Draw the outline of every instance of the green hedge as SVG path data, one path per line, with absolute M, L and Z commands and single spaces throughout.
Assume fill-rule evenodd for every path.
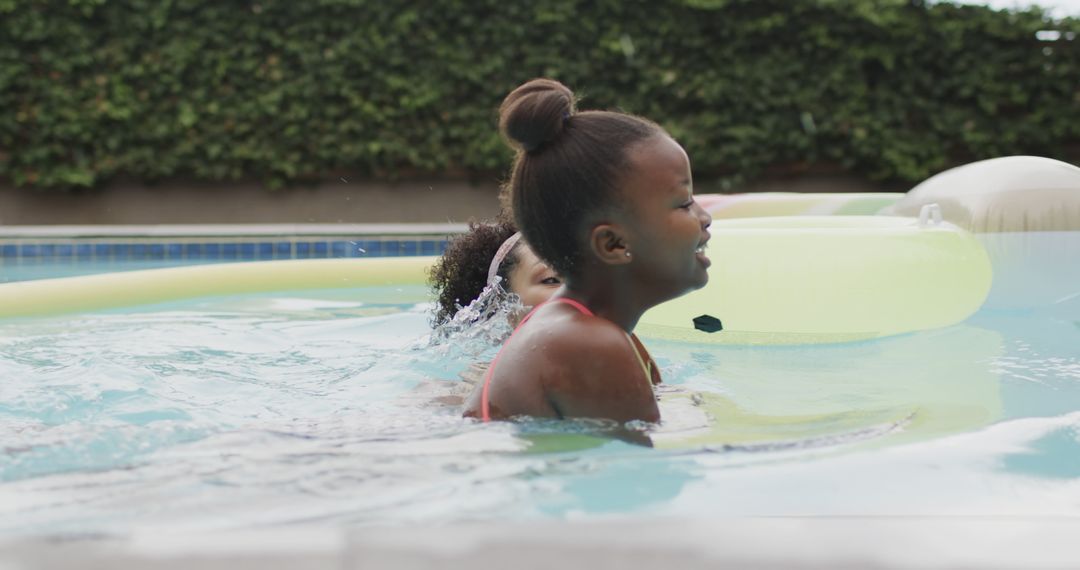
M 747 180 L 770 168 L 835 165 L 877 180 L 916 181 L 953 163 L 1020 152 L 1073 159 L 1080 135 L 1080 20 L 1053 21 L 1037 11 L 1006 13 L 977 7 L 882 0 L 229 0 L 0 0 L 0 177 L 21 186 L 51 188 L 90 186 L 116 179 L 260 179 L 273 185 L 354 173 L 382 178 L 421 175 L 458 176 L 504 172 L 510 156 L 496 134 L 494 110 L 507 91 L 532 76 L 555 76 L 585 95 L 584 107 L 615 107 L 652 117 L 668 127 L 689 149 L 701 182 Z M 1057 42 L 1037 39 L 1038 30 L 1060 30 Z

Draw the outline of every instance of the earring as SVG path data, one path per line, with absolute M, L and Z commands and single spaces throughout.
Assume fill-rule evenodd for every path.
M 631 257 L 631 253 L 630 251 L 626 251 L 625 254 L 626 257 Z

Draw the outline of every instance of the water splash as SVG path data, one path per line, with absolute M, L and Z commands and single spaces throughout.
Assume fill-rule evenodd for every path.
M 501 284 L 502 278 L 497 276 L 495 281 L 487 286 L 477 298 L 464 307 L 460 306 L 453 318 L 434 328 L 431 334 L 419 340 L 412 348 L 443 362 L 450 361 L 466 364 L 480 360 L 488 361 L 494 357 L 496 351 L 509 337 L 515 325 L 527 310 L 519 296 L 506 290 Z

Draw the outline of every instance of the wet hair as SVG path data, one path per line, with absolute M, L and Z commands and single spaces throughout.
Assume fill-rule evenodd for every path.
M 467 232 L 451 238 L 444 253 L 429 270 L 429 282 L 436 298 L 436 305 L 432 322 L 432 326 L 438 326 L 452 319 L 460 307 L 468 305 L 479 296 L 486 286 L 490 264 L 499 247 L 518 230 L 509 217 L 504 216 L 492 221 L 481 222 L 470 221 Z M 497 272 L 506 284 L 509 275 L 518 262 L 519 243 L 506 255 Z
M 546 79 L 535 79 L 518 87 L 507 96 L 500 107 L 500 130 L 507 143 L 517 151 L 507 189 L 515 221 L 533 250 L 561 275 L 575 278 L 585 250 L 585 233 L 590 225 L 618 210 L 622 202 L 619 187 L 628 166 L 631 148 L 657 135 L 666 134 L 661 127 L 643 118 L 619 112 L 599 111 L 576 112 L 576 100 L 572 91 L 557 81 Z

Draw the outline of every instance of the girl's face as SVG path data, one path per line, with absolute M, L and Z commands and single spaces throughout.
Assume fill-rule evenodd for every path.
M 702 287 L 707 283 L 710 260 L 702 253 L 710 235 L 707 229 L 713 219 L 693 200 L 693 186 L 689 159 L 681 146 L 668 136 L 657 136 L 638 145 L 630 151 L 629 157 L 632 167 L 622 187 L 630 212 L 626 247 L 630 254 L 630 268 L 636 280 L 646 285 L 654 297 L 662 301 Z
M 518 261 L 508 275 L 508 283 L 510 291 L 518 295 L 525 306 L 531 307 L 539 304 L 547 300 L 561 287 L 562 283 L 553 269 L 539 259 L 527 244 L 521 242 L 515 249 L 514 254 Z

